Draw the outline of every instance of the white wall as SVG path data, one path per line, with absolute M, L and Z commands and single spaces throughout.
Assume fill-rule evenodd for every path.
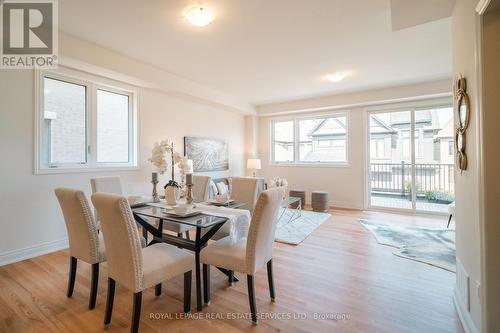
M 455 216 L 456 228 L 456 258 L 463 266 L 465 270 L 464 274 L 469 277 L 470 281 L 468 293 L 470 298 L 470 311 L 467 310 L 466 300 L 462 296 L 460 280 L 461 276 L 460 267 L 457 268 L 456 304 L 466 329 L 470 331 L 481 331 L 481 303 L 477 286 L 481 280 L 481 253 L 480 249 L 481 243 L 480 232 L 479 173 L 479 121 L 478 98 L 478 82 L 476 62 L 476 16 L 475 7 L 478 0 L 457 0 L 455 6 L 452 19 L 453 51 L 453 67 L 454 73 L 460 73 L 467 79 L 467 88 L 471 102 L 470 123 L 467 133 L 466 151 L 468 159 L 468 169 L 461 173 L 456 171 L 455 178 L 455 192 L 456 212 Z
M 307 201 L 310 201 L 310 190 L 324 190 L 329 192 L 329 198 L 331 206 L 364 209 L 365 183 L 365 171 L 366 107 L 383 103 L 400 102 L 404 100 L 420 99 L 449 94 L 451 90 L 451 80 L 441 80 L 441 81 L 373 90 L 340 95 L 324 96 L 316 98 L 260 106 L 257 108 L 258 114 L 258 152 L 262 162 L 262 169 L 259 174 L 269 180 L 276 176 L 283 177 L 287 179 L 291 188 L 301 188 L 306 190 Z M 279 117 L 283 117 L 320 114 L 325 114 L 327 108 L 348 112 L 348 153 L 349 165 L 325 167 L 315 166 L 282 166 L 270 165 L 270 120 Z M 313 113 L 312 109 L 324 109 Z
M 178 151 L 183 152 L 183 137 L 187 135 L 224 138 L 229 142 L 230 158 L 229 162 L 230 170 L 226 172 L 206 173 L 214 177 L 244 174 L 245 134 L 245 124 L 244 115 L 235 111 L 234 105 L 230 107 L 221 106 L 221 101 L 215 103 L 182 94 L 170 95 L 158 88 L 139 88 L 140 144 L 140 157 L 141 169 L 137 171 L 94 173 L 89 172 L 64 174 L 33 175 L 34 109 L 34 76 L 31 70 L 0 70 L 0 155 L 2 159 L 0 166 L 0 265 L 21 258 L 35 255 L 66 246 L 66 231 L 61 213 L 53 191 L 55 187 L 62 186 L 83 189 L 90 195 L 89 177 L 108 175 L 120 175 L 124 184 L 125 192 L 149 194 L 151 190 L 150 175 L 152 168 L 147 161 L 153 142 L 163 139 L 173 139 Z M 62 56 L 69 54 L 73 55 L 92 53 L 96 59 L 100 59 L 99 52 L 105 54 L 107 60 L 111 62 L 115 59 L 113 75 L 120 72 L 130 76 L 128 69 L 138 63 L 125 58 L 108 50 L 102 50 L 94 45 L 90 46 L 93 52 L 88 52 L 89 45 L 85 42 L 79 43 L 73 38 L 71 44 L 64 44 L 64 38 L 61 45 Z M 73 59 L 82 67 L 91 68 L 99 73 L 98 68 Z M 143 67 L 154 73 L 154 70 L 142 64 Z M 167 180 L 168 175 L 164 175 L 162 182 Z M 142 83 L 148 78 L 141 77 Z M 70 46 L 79 48 L 74 51 Z
M 497 312 L 500 307 L 500 264 L 498 258 L 500 251 L 500 220 L 498 212 L 498 205 L 500 201 L 500 148 L 498 137 L 500 130 L 500 96 L 498 92 L 500 84 L 500 0 L 492 0 L 484 16 L 482 28 L 483 34 L 482 38 L 483 48 L 483 82 L 483 131 L 482 136 L 483 148 L 484 182 L 484 244 L 483 289 L 484 303 L 483 313 L 486 319 L 483 326 L 483 332 L 500 332 L 500 317 Z

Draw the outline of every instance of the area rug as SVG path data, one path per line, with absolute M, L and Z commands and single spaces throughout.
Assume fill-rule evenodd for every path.
M 359 222 L 372 233 L 379 244 L 385 245 L 397 248 L 393 253 L 394 255 L 413 260 L 432 265 L 452 272 L 456 272 L 455 243 L 455 231 L 448 229 L 433 229 L 392 225 L 360 219 Z
M 330 214 L 302 210 L 300 217 L 292 220 L 291 219 L 297 212 L 293 209 L 286 209 L 278 223 L 275 235 L 275 241 L 295 245 L 299 244 L 305 239 L 317 228 L 331 216 Z

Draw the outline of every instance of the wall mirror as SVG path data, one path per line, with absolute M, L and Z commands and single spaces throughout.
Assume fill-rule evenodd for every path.
M 455 137 L 455 141 L 457 156 L 457 163 L 460 170 L 462 171 L 467 169 L 466 140 L 466 131 L 469 124 L 470 114 L 470 101 L 466 89 L 466 79 L 459 74 L 455 77 L 454 86 L 454 94 L 456 101 L 455 106 L 456 118 L 458 121 Z

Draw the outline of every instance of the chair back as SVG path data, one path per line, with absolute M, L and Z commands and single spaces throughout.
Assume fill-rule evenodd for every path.
M 282 203 L 284 193 L 282 188 L 272 188 L 261 193 L 258 200 L 253 213 L 248 234 L 246 252 L 246 257 L 247 271 L 250 275 L 254 273 L 272 258 L 272 252 L 279 211 Z
M 99 262 L 99 241 L 97 225 L 92 215 L 90 207 L 83 191 L 66 188 L 56 188 L 55 193 L 61 208 L 64 218 L 67 230 L 69 242 L 70 255 L 74 257 L 82 260 L 90 264 L 94 264 Z
M 105 193 L 96 193 L 92 195 L 92 202 L 99 215 L 107 253 L 108 271 L 108 276 L 129 289 L 135 292 L 143 291 L 143 266 L 141 244 L 136 224 L 130 207 L 126 198 L 121 196 Z
M 90 179 L 92 191 L 92 193 L 97 193 L 97 192 L 117 194 L 122 196 L 123 192 L 120 176 L 111 176 L 109 177 L 104 177 L 92 178 Z
M 210 176 L 193 175 L 193 199 L 196 201 L 202 202 L 203 201 L 207 201 L 209 197 L 209 186 L 211 178 Z
M 246 204 L 239 208 L 243 209 L 247 209 L 251 211 L 251 213 L 254 208 L 257 200 L 258 186 L 258 179 L 251 177 L 232 177 L 230 182 L 231 186 L 231 199 L 233 199 L 237 202 Z

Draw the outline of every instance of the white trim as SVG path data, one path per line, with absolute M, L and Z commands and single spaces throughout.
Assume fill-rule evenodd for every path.
M 488 287 L 486 275 L 486 254 L 485 233 L 486 235 L 484 193 L 485 188 L 484 169 L 484 139 L 483 135 L 484 131 L 483 106 L 484 101 L 483 80 L 483 68 L 482 63 L 483 55 L 482 51 L 483 43 L 482 35 L 483 37 L 483 16 L 491 0 L 481 0 L 476 8 L 478 13 L 475 17 L 475 32 L 474 55 L 476 74 L 476 99 L 475 108 L 477 116 L 476 126 L 477 140 L 477 147 L 476 160 L 478 192 L 477 203 L 479 210 L 477 218 L 478 218 L 480 242 L 480 281 L 481 287 L 479 293 L 481 318 L 480 327 L 486 329 L 488 324 L 487 313 L 487 293 Z
M 416 203 L 416 192 L 412 191 L 412 208 L 395 208 L 371 205 L 371 184 L 369 172 L 370 172 L 370 115 L 375 114 L 398 112 L 410 112 L 410 134 L 410 139 L 411 175 L 412 188 L 415 188 L 416 174 L 416 162 L 414 154 L 415 148 L 415 112 L 432 108 L 436 108 L 453 107 L 453 98 L 440 98 L 440 99 L 420 100 L 413 103 L 406 103 L 388 104 L 386 109 L 384 105 L 375 107 L 368 107 L 362 110 L 365 115 L 364 119 L 365 133 L 364 143 L 365 173 L 364 177 L 365 181 L 364 188 L 364 206 L 366 210 L 386 211 L 390 211 L 398 213 L 408 212 L 414 214 L 426 214 L 442 216 L 447 215 L 446 213 L 427 211 L 418 209 Z
M 93 75 L 73 69 L 64 67 L 54 70 L 34 70 L 35 94 L 35 122 L 34 126 L 35 130 L 34 143 L 34 174 L 47 174 L 70 173 L 105 171 L 113 171 L 136 170 L 140 168 L 139 161 L 139 146 L 140 138 L 139 136 L 138 93 L 135 87 L 129 84 Z M 41 156 L 43 149 L 42 145 L 43 141 L 41 137 L 42 133 L 43 107 L 43 81 L 45 77 L 63 81 L 84 86 L 86 89 L 86 120 L 87 124 L 86 135 L 86 162 L 81 164 L 60 164 L 52 166 L 48 166 L 42 165 Z M 103 90 L 121 94 L 129 97 L 129 161 L 116 163 L 97 162 L 97 90 Z
M 458 314 L 463 327 L 465 332 L 468 333 L 479 333 L 469 313 L 466 309 L 465 306 L 461 300 L 458 291 L 455 285 L 453 299 L 455 306 L 455 308 Z
M 479 1 L 475 9 L 476 11 L 479 15 L 483 15 L 486 11 L 491 2 L 491 0 L 479 0 Z
M 355 210 L 363 210 L 363 205 L 352 204 L 351 202 L 338 201 L 334 200 L 335 201 L 329 201 L 329 204 L 330 208 L 352 209 Z
M 46 254 L 68 248 L 69 245 L 67 237 L 62 239 L 56 240 L 35 245 L 23 248 L 5 252 L 0 254 L 0 266 L 9 264 L 23 260 L 28 259 Z
M 351 153 L 349 146 L 351 140 L 350 135 L 351 124 L 350 121 L 350 110 L 335 110 L 332 112 L 328 112 L 310 115 L 290 116 L 272 117 L 268 119 L 268 123 L 269 127 L 268 131 L 269 135 L 269 140 L 268 144 L 270 148 L 268 157 L 269 161 L 268 166 L 274 167 L 278 166 L 291 167 L 321 167 L 325 168 L 350 167 Z M 322 162 L 316 161 L 312 162 L 300 161 L 300 133 L 299 123 L 301 120 L 330 118 L 337 118 L 340 117 L 346 117 L 346 131 L 345 138 L 346 160 L 339 162 Z M 274 161 L 274 122 L 288 122 L 293 121 L 293 137 L 294 157 L 294 161 L 278 162 Z

